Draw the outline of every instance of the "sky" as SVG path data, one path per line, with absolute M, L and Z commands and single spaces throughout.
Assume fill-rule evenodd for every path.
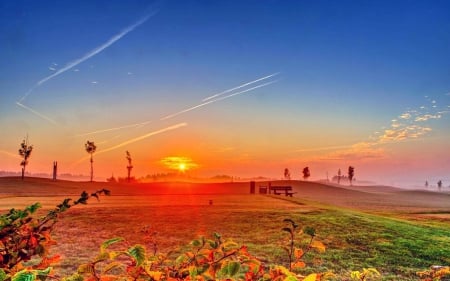
M 301 179 L 303 167 L 309 166 L 312 181 L 331 177 L 340 169 L 345 173 L 350 165 L 355 167 L 355 179 L 399 186 L 423 185 L 427 179 L 432 185 L 441 179 L 446 187 L 450 183 L 450 1 L 277 1 L 271 0 L 225 1 L 158 1 L 142 0 L 120 1 L 58 1 L 0 0 L 0 171 L 20 171 L 19 145 L 26 136 L 34 148 L 26 170 L 32 173 L 52 173 L 52 161 L 58 161 L 58 173 L 90 174 L 89 154 L 85 151 L 85 143 L 92 140 L 98 148 L 93 156 L 95 178 L 102 181 L 111 176 L 124 177 L 127 172 L 126 150 L 131 154 L 134 176 L 177 171 L 197 177 L 224 175 L 242 178 L 256 176 L 282 178 L 284 169 L 288 168 L 293 179 Z

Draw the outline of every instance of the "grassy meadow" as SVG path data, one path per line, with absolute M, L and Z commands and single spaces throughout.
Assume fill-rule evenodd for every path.
M 65 275 L 76 270 L 77 266 L 95 256 L 102 241 L 117 236 L 124 237 L 131 244 L 139 243 L 146 244 L 149 251 L 177 254 L 192 240 L 201 236 L 210 236 L 215 232 L 249 247 L 249 251 L 267 263 L 287 264 L 286 254 L 280 247 L 286 240 L 286 233 L 280 230 L 285 226 L 282 219 L 289 218 L 304 226 L 310 226 L 316 229 L 317 239 L 323 242 L 327 248 L 324 253 L 310 253 L 306 258 L 308 266 L 302 273 L 331 271 L 335 273 L 337 280 L 347 280 L 350 271 L 371 267 L 377 268 L 382 274 L 382 280 L 418 280 L 416 272 L 428 268 L 432 265 L 450 265 L 450 194 L 421 191 L 407 191 L 389 187 L 351 187 L 309 182 L 292 181 L 278 183 L 292 185 L 296 193 L 293 198 L 271 195 L 249 194 L 249 183 L 194 184 L 186 183 L 115 184 L 56 181 L 28 178 L 23 182 L 16 178 L 0 178 L 0 209 L 19 208 L 35 202 L 41 202 L 45 209 L 51 208 L 67 197 L 75 198 L 82 190 L 93 191 L 103 188 L 111 190 L 113 196 L 101 198 L 99 202 L 92 200 L 85 206 L 77 206 L 63 214 L 53 234 L 58 243 L 53 250 L 63 256 L 62 261 L 55 269 L 59 275 Z M 144 230 L 148 230 L 156 244 L 156 250 Z M 297 243 L 305 242 L 302 236 L 298 234 Z

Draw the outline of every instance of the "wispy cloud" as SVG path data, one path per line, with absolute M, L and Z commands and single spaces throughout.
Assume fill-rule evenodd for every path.
M 368 142 L 361 142 L 347 146 L 333 146 L 305 149 L 299 149 L 294 152 L 305 152 L 314 151 L 337 150 L 319 158 L 322 160 L 340 160 L 344 159 L 355 160 L 381 158 L 385 157 L 386 153 L 382 146 L 389 144 L 411 141 L 416 140 L 428 134 L 432 131 L 432 127 L 428 123 L 429 120 L 443 118 L 444 115 L 450 112 L 448 109 L 440 110 L 437 101 L 425 96 L 428 104 L 415 109 L 408 110 L 402 113 L 396 118 L 392 119 L 390 126 L 379 132 L 375 132 L 370 137 Z
M 380 159 L 385 157 L 385 151 L 381 148 L 376 146 L 376 144 L 368 142 L 361 142 L 350 146 L 349 148 L 343 150 L 339 150 L 331 153 L 321 158 L 321 160 L 346 160 L 355 161 L 371 159 Z
M 84 136 L 93 135 L 95 134 L 108 132 L 115 131 L 128 128 L 141 127 L 150 123 L 152 122 L 150 121 L 147 121 L 143 122 L 127 125 L 116 127 L 89 132 L 75 135 L 75 137 L 79 137 Z
M 303 149 L 299 149 L 292 151 L 295 152 L 312 152 L 323 151 L 332 150 L 348 148 L 352 147 L 352 145 L 341 145 L 339 146 L 328 146 L 312 148 Z
M 440 114 L 433 115 L 431 114 L 423 114 L 425 115 L 417 116 L 415 119 L 416 122 L 422 122 L 426 121 L 430 119 L 439 119 L 443 116 Z
M 250 91 L 255 90 L 259 88 L 267 86 L 273 83 L 278 82 L 278 80 L 274 80 L 276 81 L 271 81 L 237 92 L 224 96 L 218 96 L 214 99 L 210 99 L 207 101 L 180 111 L 160 118 L 160 120 L 164 120 L 169 119 L 182 114 L 202 107 L 212 103 L 230 98 L 237 95 L 243 94 Z M 83 136 L 92 135 L 100 133 L 131 128 L 136 127 L 141 127 L 151 122 L 152 121 L 146 121 L 144 122 L 116 127 L 98 130 L 81 134 L 75 136 Z M 221 93 L 226 93 L 232 92 L 232 90 L 241 88 L 245 85 L 249 85 L 262 80 L 267 79 L 274 76 L 279 73 L 275 73 L 268 76 L 249 82 L 237 87 L 225 91 Z
M 55 125 L 57 125 L 57 123 L 56 121 L 41 113 L 27 106 L 26 106 L 19 102 L 16 102 L 17 105 L 25 109 L 39 117 Z
M 0 150 L 0 153 L 16 159 L 22 159 L 19 155 L 6 151 L 2 150 Z
M 275 76 L 279 74 L 279 72 L 277 72 L 261 78 L 248 82 L 234 88 L 230 89 L 224 91 L 213 95 L 203 99 L 202 101 L 204 102 L 208 100 L 210 100 L 216 98 L 225 94 L 236 90 L 250 85 L 261 81 Z
M 18 102 L 21 103 L 31 94 L 33 90 L 50 80 L 71 69 L 83 62 L 98 54 L 119 40 L 127 34 L 132 31 L 136 28 L 144 23 L 151 17 L 157 13 L 154 11 L 149 14 L 141 19 L 137 21 L 109 39 L 109 40 L 104 43 L 96 48 L 92 50 L 83 56 L 67 64 L 63 67 L 58 70 L 54 73 L 42 79 L 36 83 L 36 85 L 31 88 Z
M 207 105 L 212 103 L 227 99 L 231 97 L 245 93 L 259 88 L 267 86 L 276 82 L 278 82 L 278 80 L 277 80 L 265 83 L 252 87 L 248 89 L 224 96 L 219 97 L 215 99 L 209 100 L 205 102 L 191 107 L 172 114 L 166 116 L 161 118 L 160 120 L 165 120 L 179 115 L 199 108 Z

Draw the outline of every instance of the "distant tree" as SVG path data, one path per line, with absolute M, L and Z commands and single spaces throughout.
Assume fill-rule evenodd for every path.
M 286 180 L 290 180 L 291 179 L 290 172 L 288 168 L 285 168 L 284 171 L 284 177 Z
M 302 172 L 303 174 L 303 178 L 304 180 L 308 180 L 308 179 L 310 176 L 310 172 L 309 167 L 305 167 Z
M 132 163 L 132 159 L 130 154 L 129 151 L 126 151 L 126 158 L 128 161 L 127 169 L 128 173 L 127 180 L 129 183 L 131 180 L 131 171 L 133 168 Z
M 348 171 L 348 177 L 350 184 L 351 186 L 352 184 L 352 183 L 354 176 L 354 168 L 355 167 L 349 166 Z
M 95 142 L 87 141 L 85 145 L 85 148 L 86 152 L 90 154 L 91 171 L 90 172 L 90 181 L 93 182 L 93 155 L 95 152 L 97 147 L 96 146 L 94 143 Z
M 427 180 L 425 183 L 425 187 L 428 188 L 429 184 Z
M 113 174 L 112 175 L 111 177 L 106 179 L 108 181 L 106 182 L 112 183 L 116 183 L 117 181 Z
M 22 180 L 24 180 L 25 172 L 26 167 L 28 163 L 28 159 L 30 156 L 33 149 L 33 146 L 28 144 L 28 136 L 24 139 L 19 150 L 19 155 L 22 156 L 23 159 L 20 164 L 22 167 L 22 177 L 21 175 Z
M 438 188 L 438 190 L 441 191 L 442 185 L 442 180 L 440 180 L 437 182 Z
M 339 167 L 337 179 L 338 183 L 339 185 L 340 183 L 341 177 L 342 175 L 341 170 Z

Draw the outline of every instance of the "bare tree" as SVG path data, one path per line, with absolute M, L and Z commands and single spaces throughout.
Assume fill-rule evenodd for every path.
M 350 184 L 351 186 L 352 184 L 352 183 L 354 176 L 354 168 L 355 167 L 349 166 L 348 171 L 348 177 Z
M 284 171 L 284 177 L 286 180 L 290 180 L 291 179 L 290 172 L 288 168 L 285 168 Z
M 23 159 L 20 164 L 22 167 L 22 177 L 21 175 L 22 180 L 24 180 L 25 172 L 26 167 L 28 163 L 28 159 L 30 156 L 33 149 L 33 146 L 28 144 L 28 136 L 24 139 L 19 150 L 19 155 L 23 157 Z
M 442 180 L 440 180 L 437 182 L 438 190 L 441 191 L 442 185 Z
M 96 146 L 94 143 L 95 142 L 87 141 L 85 145 L 85 148 L 86 152 L 90 154 L 91 171 L 90 172 L 90 181 L 93 182 L 93 155 L 95 152 L 97 147 Z
M 309 179 L 308 178 L 310 177 L 310 172 L 309 167 L 305 167 L 302 172 L 303 174 L 303 178 L 305 181 Z
M 132 159 L 130 154 L 129 151 L 126 151 L 126 158 L 128 161 L 127 169 L 128 173 L 128 176 L 127 179 L 129 183 L 131 180 L 131 171 L 133 168 L 132 163 Z

